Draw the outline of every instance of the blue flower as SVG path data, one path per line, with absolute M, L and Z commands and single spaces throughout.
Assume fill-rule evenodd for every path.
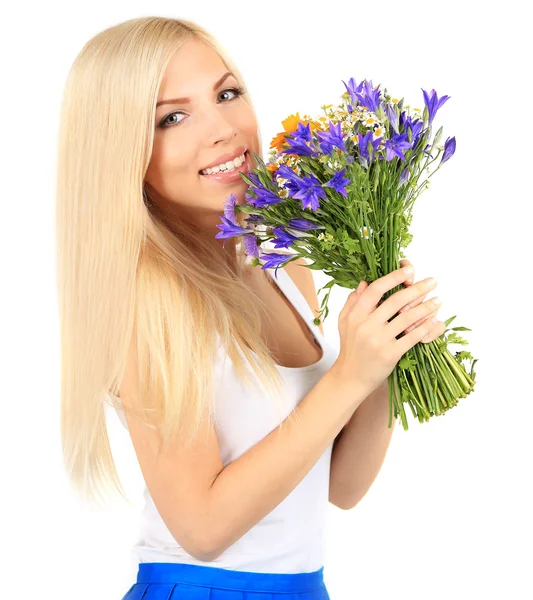
M 303 230 L 303 231 L 315 229 L 324 229 L 325 227 L 317 224 L 305 218 L 299 217 L 301 218 L 296 218 L 289 221 L 289 225 L 292 229 Z
M 409 168 L 407 165 L 403 170 L 400 176 L 399 183 L 401 185 L 402 185 L 406 182 L 407 182 L 409 175 Z
M 399 132 L 399 122 L 398 124 L 399 119 L 398 114 L 394 106 L 389 104 L 385 104 L 385 108 L 384 109 L 387 117 L 390 123 L 392 128 L 397 135 Z
M 282 150 L 280 154 L 292 154 L 308 156 L 314 156 L 319 153 L 313 145 L 311 140 L 310 142 L 311 146 L 309 146 L 305 138 L 301 137 L 294 137 L 294 139 L 286 135 L 286 140 L 289 145 L 289 148 Z
M 404 126 L 404 133 L 407 133 L 406 128 L 411 129 L 411 141 L 414 147 L 421 136 L 421 132 L 423 128 L 423 121 L 416 117 L 409 116 L 405 117 L 405 112 L 402 112 L 401 121 L 403 120 Z
M 247 176 L 252 182 L 255 187 L 262 187 L 263 185 L 260 180 L 257 174 L 252 172 L 249 172 Z
M 455 137 L 448 137 L 445 143 L 444 152 L 441 160 L 439 166 L 448 160 L 455 153 L 456 147 L 456 142 Z
M 261 223 L 265 221 L 266 220 L 264 216 L 260 215 L 252 214 L 248 214 L 248 215 L 245 219 L 246 221 L 250 221 L 253 223 Z M 256 197 L 252 199 L 256 200 Z
M 405 156 L 402 152 L 413 147 L 413 141 L 409 142 L 407 139 L 408 135 L 406 132 L 402 134 L 393 136 L 390 140 L 385 140 L 386 154 L 386 161 L 391 161 L 396 155 L 402 160 L 406 160 Z
M 246 255 L 250 256 L 259 257 L 259 250 L 256 236 L 252 234 L 248 234 L 243 236 L 243 242 Z
M 359 153 L 360 161 L 364 167 L 367 167 L 369 162 L 373 159 L 376 152 L 381 142 L 381 137 L 374 140 L 373 137 L 373 131 L 368 131 L 363 137 L 359 131 L 358 134 L 358 141 Z
M 235 206 L 237 202 L 237 198 L 235 194 L 231 193 L 227 198 L 224 205 L 224 214 L 226 218 L 236 224 L 237 222 L 235 211 Z
M 328 154 L 332 152 L 334 147 L 336 147 L 346 152 L 346 148 L 344 142 L 341 129 L 341 124 L 340 122 L 335 125 L 331 122 L 329 124 L 329 132 L 317 132 L 317 138 L 319 139 L 321 150 L 324 154 Z
M 310 124 L 304 125 L 300 122 L 298 122 L 297 131 L 292 133 L 295 139 L 312 142 L 312 135 L 310 129 Z
M 364 80 L 361 85 L 359 91 L 356 91 L 355 95 L 360 102 L 360 104 L 367 107 L 367 109 L 373 112 L 376 112 L 380 104 L 380 97 L 379 84 L 374 90 L 373 87 L 372 80 L 368 81 Z
M 350 183 L 350 179 L 344 177 L 346 168 L 344 168 L 340 171 L 336 172 L 332 179 L 322 185 L 333 188 L 336 191 L 340 193 L 345 197 L 347 197 L 347 193 L 345 187 Z
M 262 253 L 260 258 L 266 262 L 261 266 L 261 269 L 274 268 L 275 266 L 275 274 L 277 277 L 277 269 L 285 263 L 293 258 L 292 254 L 266 253 Z
M 219 216 L 224 223 L 216 225 L 222 231 L 215 235 L 215 238 L 220 239 L 225 239 L 236 236 L 242 235 L 250 232 L 250 229 L 243 228 L 235 224 L 231 220 L 223 216 Z M 224 242 L 222 247 L 225 247 L 226 242 Z
M 293 198 L 302 200 L 302 205 L 303 209 L 307 208 L 310 206 L 312 210 L 317 211 L 319 207 L 319 198 L 326 198 L 326 194 L 322 188 L 319 180 L 312 174 L 307 177 L 305 177 L 298 182 L 299 189 L 293 196 Z
M 276 177 L 280 177 L 285 179 L 288 181 L 283 185 L 292 193 L 297 192 L 299 188 L 297 183 L 301 180 L 294 171 L 287 166 L 282 164 L 275 172 L 274 175 Z
M 348 84 L 342 80 L 343 84 L 345 85 L 346 89 L 350 96 L 352 104 L 356 104 L 358 100 L 357 95 L 361 92 L 363 85 L 363 81 L 358 85 L 353 77 L 349 80 Z M 350 113 L 354 110 L 351 104 L 348 107 Z
M 256 202 L 257 198 L 254 196 L 253 196 L 247 192 L 245 192 L 245 199 L 247 203 L 254 207 L 256 207 Z
M 444 95 L 439 99 L 434 88 L 431 92 L 431 96 L 429 96 L 427 92 L 421 88 L 423 92 L 425 104 L 428 110 L 429 118 L 429 124 L 430 126 L 435 116 L 437 111 L 451 96 Z
M 283 202 L 285 200 L 279 197 L 276 193 L 264 188 L 253 189 L 257 195 L 257 199 L 256 197 L 254 207 L 262 207 L 266 205 L 271 205 Z
M 298 237 L 295 236 L 280 228 L 272 228 L 272 232 L 277 236 L 273 241 L 276 248 L 289 248 L 294 242 L 298 240 Z

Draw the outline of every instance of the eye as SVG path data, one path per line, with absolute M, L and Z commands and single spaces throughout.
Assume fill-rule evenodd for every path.
M 185 114 L 180 111 L 175 111 L 164 117 L 160 123 L 160 127 L 165 128 L 168 126 L 173 126 L 178 124 L 181 123 L 181 120 L 173 122 L 166 121 L 171 117 Z
M 160 128 L 166 128 L 175 126 L 180 124 L 184 119 L 177 121 L 171 122 L 167 120 L 171 117 L 186 114 L 181 111 L 175 111 L 165 116 L 161 121 L 159 125 Z M 246 91 L 244 87 L 240 86 L 240 87 L 226 89 L 219 93 L 219 98 L 223 94 L 233 94 L 233 97 L 231 97 L 227 100 L 228 102 L 234 100 L 245 93 Z
M 240 96 L 245 93 L 245 89 L 243 87 L 239 87 L 237 88 L 229 88 L 221 92 L 221 95 L 229 92 L 230 93 L 234 94 L 234 97 L 229 99 L 231 100 L 236 98 Z

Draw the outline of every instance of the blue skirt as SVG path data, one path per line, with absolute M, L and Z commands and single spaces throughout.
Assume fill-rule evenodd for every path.
M 305 573 L 289 574 L 247 572 L 195 565 L 151 562 L 138 564 L 137 580 L 121 600 L 330 600 L 323 578 L 323 567 L 317 571 Z

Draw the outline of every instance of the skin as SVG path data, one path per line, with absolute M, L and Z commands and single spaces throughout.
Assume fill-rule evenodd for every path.
M 435 323 L 431 321 L 432 317 L 437 318 L 437 314 L 440 307 L 438 307 L 427 315 L 415 322 L 412 327 L 414 328 L 423 323 L 425 328 L 429 329 L 429 337 L 421 342 L 424 343 L 430 343 L 439 337 L 444 333 L 446 326 L 444 322 L 437 319 Z M 410 302 L 408 306 L 412 308 L 424 302 L 427 293 L 419 295 L 415 300 Z M 408 259 L 401 259 L 399 262 L 401 268 L 408 266 L 414 267 Z M 403 283 L 404 287 L 409 287 L 413 284 L 415 275 L 413 271 L 412 277 Z M 362 281 L 359 288 L 360 293 L 370 285 L 366 282 Z M 403 307 L 400 311 L 401 312 L 405 311 L 405 307 Z
M 209 46 L 197 40 L 189 40 L 175 54 L 169 63 L 159 90 L 158 101 L 177 98 L 190 97 L 191 103 L 165 104 L 156 108 L 153 152 L 145 177 L 144 185 L 151 200 L 163 210 L 200 227 L 217 242 L 221 252 L 227 253 L 231 264 L 235 264 L 235 239 L 228 239 L 223 250 L 223 240 L 214 238 L 220 231 L 216 226 L 220 221 L 225 199 L 232 193 L 236 194 L 238 203 L 243 203 L 247 184 L 241 179 L 232 183 L 221 183 L 209 180 L 200 175 L 199 171 L 226 153 L 230 153 L 240 146 L 248 147 L 250 167 L 255 167 L 251 153 L 260 154 L 257 121 L 249 104 L 228 88 L 237 88 L 242 84 L 233 75 L 228 77 L 213 91 L 213 86 L 228 70 L 219 55 Z
M 175 54 L 170 61 L 161 84 L 157 101 L 189 96 L 191 103 L 165 104 L 156 108 L 152 157 L 145 176 L 144 185 L 150 197 L 163 211 L 172 213 L 181 219 L 201 227 L 216 242 L 220 252 L 225 253 L 231 264 L 236 264 L 235 238 L 227 239 L 223 249 L 224 240 L 215 238 L 226 198 L 231 193 L 236 194 L 238 203 L 243 203 L 247 184 L 241 179 L 230 184 L 223 184 L 203 178 L 198 172 L 223 154 L 232 151 L 243 144 L 248 148 L 251 169 L 255 167 L 251 153 L 260 154 L 257 121 L 249 104 L 228 88 L 238 88 L 242 83 L 230 75 L 213 91 L 213 86 L 228 70 L 221 58 L 211 47 L 198 40 L 189 40 Z M 292 277 L 297 270 L 296 283 L 305 294 L 311 306 L 317 302 L 316 294 L 311 294 L 312 272 L 308 269 L 299 269 L 287 265 Z M 269 288 L 260 269 L 250 268 L 244 272 L 251 285 L 261 285 L 265 294 Z M 427 320 L 426 326 L 431 327 L 431 334 L 426 344 L 443 334 L 445 327 L 443 322 L 431 323 L 430 318 L 436 315 L 436 311 L 418 322 L 416 326 Z M 415 306 L 424 301 L 425 293 L 410 305 Z M 411 265 L 410 261 L 402 259 L 399 266 Z M 363 291 L 369 284 L 363 281 L 359 289 Z M 414 276 L 403 285 L 412 285 Z

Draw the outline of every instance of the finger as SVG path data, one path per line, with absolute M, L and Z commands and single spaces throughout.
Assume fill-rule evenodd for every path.
M 339 315 L 339 322 L 346 317 L 353 307 L 357 303 L 360 294 L 362 290 L 368 287 L 368 283 L 363 280 L 361 280 L 358 286 L 349 294 L 344 306 Z
M 432 318 L 437 319 L 436 314 L 438 312 L 441 302 L 437 303 L 439 297 L 434 297 L 421 304 L 421 305 L 406 312 L 399 314 L 387 324 L 386 333 L 391 340 L 402 332 L 406 334 L 420 326 L 427 326 L 432 328 L 438 321 L 431 321 Z
M 426 343 L 430 343 L 442 335 L 446 329 L 445 323 L 440 321 L 434 324 L 429 320 L 416 327 L 407 334 L 396 340 L 395 345 L 397 355 L 402 356 L 419 342 Z
M 407 273 L 401 268 L 375 280 L 366 287 L 360 294 L 358 298 L 358 305 L 362 313 L 363 318 L 376 310 L 379 301 L 386 292 L 400 285 L 412 276 L 412 273 Z M 412 296 L 409 296 L 398 308 L 409 302 Z M 397 294 L 394 294 L 390 297 L 393 297 Z M 403 291 L 411 291 L 410 290 L 401 290 Z
M 413 327 L 409 332 L 421 326 L 426 328 L 428 332 L 427 335 L 420 340 L 421 342 L 426 344 L 431 342 L 438 338 L 445 332 L 446 328 L 446 324 L 442 321 L 440 321 L 436 315 L 432 315 L 426 319 L 422 320 Z
M 408 265 L 412 267 L 413 266 L 411 262 L 407 259 L 401 259 L 399 262 L 402 268 Z M 406 281 L 404 282 L 404 286 L 408 287 L 409 286 L 413 284 L 415 274 L 413 270 L 413 275 Z
M 426 294 L 437 286 L 437 281 L 433 278 L 429 277 L 409 287 L 396 292 L 389 296 L 373 313 L 373 318 L 386 327 L 392 317 L 397 314 L 407 316 L 400 321 L 411 325 L 414 317 L 406 314 L 410 311 L 399 312 L 401 308 L 407 305 L 411 306 L 410 310 L 418 310 L 418 307 L 413 308 L 412 303 L 424 294 Z
M 427 294 L 427 292 L 423 292 L 420 296 L 409 302 L 410 303 L 403 306 L 403 307 L 399 309 L 399 312 L 403 312 L 418 305 L 423 302 Z

